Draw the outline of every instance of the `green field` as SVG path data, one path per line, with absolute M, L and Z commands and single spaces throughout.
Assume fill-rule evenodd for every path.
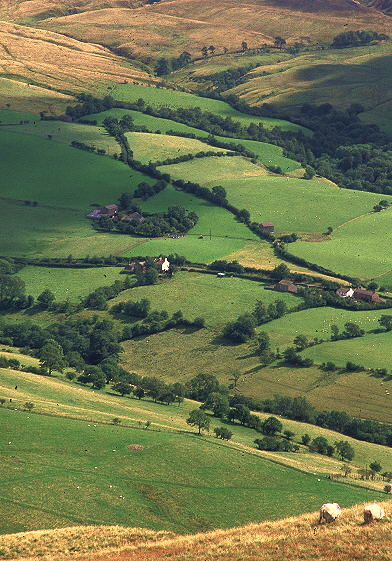
M 291 246 L 290 251 L 312 262 L 316 262 L 337 272 L 352 275 L 364 279 L 369 279 L 390 271 L 392 267 L 390 252 L 390 246 L 392 242 L 392 210 L 386 210 L 379 213 L 373 213 L 346 224 L 333 233 L 332 240 L 327 243 L 319 243 L 297 242 Z M 380 277 L 378 282 L 385 286 L 392 286 L 387 277 Z M 379 199 L 380 195 L 374 197 Z M 366 193 L 366 198 L 370 195 Z
M 199 137 L 208 137 L 209 133 L 201 129 L 194 128 L 172 120 L 155 117 L 136 111 L 115 108 L 101 113 L 88 115 L 88 119 L 95 120 L 101 125 L 104 119 L 109 116 L 120 119 L 126 114 L 130 115 L 134 121 L 135 125 L 140 127 L 144 126 L 151 132 L 159 131 L 162 133 L 172 132 L 194 134 Z M 216 139 L 222 142 L 231 142 L 242 145 L 257 155 L 263 164 L 280 166 L 283 172 L 290 172 L 300 167 L 299 163 L 283 156 L 283 148 L 268 143 L 214 135 Z
M 151 181 L 141 174 L 114 160 L 88 153 L 83 151 L 29 135 L 24 135 L 13 132 L 2 133 L 0 128 L 0 143 L 2 154 L 0 165 L 0 175 L 8 178 L 6 183 L 2 185 L 1 196 L 21 200 L 33 200 L 50 205 L 87 210 L 92 203 L 107 204 L 114 202 L 123 191 L 128 191 L 136 186 L 139 181 Z
M 182 178 L 209 186 L 219 183 L 225 188 L 229 202 L 238 208 L 245 208 L 249 210 L 254 221 L 272 221 L 278 231 L 294 231 L 308 233 L 325 231 L 329 225 L 333 227 L 364 213 L 370 212 L 380 199 L 380 195 L 366 192 L 343 189 L 319 180 L 307 180 L 284 177 L 261 176 L 262 169 L 247 162 L 241 168 L 237 163 L 237 158 L 220 158 L 219 167 L 214 166 L 214 158 L 207 158 L 202 161 L 196 160 L 166 166 L 162 168 L 174 178 Z M 324 247 L 329 256 L 328 248 L 331 242 L 321 244 L 296 243 L 296 247 Z M 367 239 L 368 230 L 363 230 L 363 237 Z M 322 264 L 317 258 L 308 260 Z
M 173 164 L 162 166 L 158 168 L 162 173 L 169 173 L 173 179 L 177 179 L 181 178 L 187 181 L 213 186 L 234 178 L 239 180 L 244 178 L 265 176 L 267 173 L 266 169 L 260 165 L 255 165 L 246 158 L 239 156 L 228 156 L 220 157 L 219 160 L 214 156 L 195 159 L 177 164 Z
M 147 105 L 162 106 L 166 106 L 174 108 L 185 107 L 198 107 L 202 110 L 216 114 L 223 118 L 228 117 L 240 122 L 242 126 L 247 126 L 250 122 L 261 123 L 267 128 L 279 127 L 283 130 L 309 132 L 305 128 L 285 120 L 264 117 L 262 118 L 238 112 L 225 102 L 197 96 L 196 95 L 168 89 L 157 88 L 153 88 L 128 84 L 121 84 L 115 86 L 110 93 L 113 98 L 120 101 L 135 102 L 141 97 Z
M 13 132 L 35 136 L 49 140 L 49 134 L 51 142 L 60 142 L 68 145 L 75 140 L 82 142 L 90 146 L 94 146 L 98 149 L 104 149 L 110 155 L 120 152 L 120 148 L 114 138 L 108 135 L 104 128 L 76 123 L 70 123 L 59 121 L 52 121 L 30 120 L 29 124 L 23 125 L 4 127 L 3 131 Z M 2 116 L 0 111 L 0 122 Z
M 26 266 L 17 274 L 26 284 L 26 293 L 37 297 L 43 290 L 47 289 L 51 290 L 58 300 L 62 300 L 69 299 L 73 301 L 85 296 L 98 287 L 111 285 L 115 280 L 121 280 L 119 274 L 122 269 L 119 267 L 99 267 L 83 269 L 57 268 Z
M 109 426 L 92 426 L 85 422 L 44 417 L 18 411 L 0 410 L 2 425 L 8 427 L 0 450 L 4 458 L 2 478 L 2 506 L 4 510 L 1 527 L 3 533 L 80 524 L 120 524 L 188 532 L 193 532 L 242 524 L 256 520 L 273 519 L 317 509 L 326 496 L 332 496 L 346 507 L 369 498 L 381 498 L 381 493 L 346 486 L 296 471 L 238 451 L 234 451 L 214 441 L 187 435 L 160 433 Z M 133 452 L 127 449 L 128 444 L 139 444 L 145 447 L 142 452 Z
M 302 354 L 313 359 L 318 363 L 329 361 L 335 362 L 338 366 L 343 366 L 349 361 L 362 365 L 368 368 L 384 368 L 391 369 L 392 359 L 392 336 L 391 332 L 383 332 L 378 334 L 369 334 L 363 337 L 353 339 L 322 343 L 321 345 L 307 349 Z
M 225 150 L 207 145 L 199 140 L 166 135 L 148 133 L 130 132 L 125 134 L 129 142 L 130 147 L 134 154 L 135 159 L 144 163 L 160 161 L 189 154 L 195 154 L 199 152 L 206 151 L 219 153 L 227 152 Z
M 22 111 L 16 111 L 0 109 L 0 125 L 11 124 L 15 124 L 19 125 L 21 121 L 32 120 L 39 121 L 39 115 L 30 112 Z
M 336 325 L 343 331 L 345 322 L 354 322 L 367 332 L 380 328 L 378 320 L 384 312 L 383 310 L 365 311 L 352 311 L 327 307 L 304 310 L 290 314 L 261 326 L 259 330 L 268 331 L 275 345 L 290 345 L 295 336 L 302 334 L 310 338 L 316 337 L 329 340 L 331 335 L 331 325 Z M 313 349 L 316 354 L 319 347 L 316 347 Z
M 289 307 L 297 305 L 300 300 L 295 296 L 264 289 L 264 285 L 258 282 L 237 278 L 221 278 L 214 275 L 183 272 L 177 272 L 173 278 L 158 285 L 137 287 L 123 292 L 110 302 L 114 303 L 129 299 L 134 301 L 146 298 L 150 300 L 152 309 L 167 310 L 170 314 L 182 309 L 186 318 L 192 319 L 197 316 L 205 317 L 208 325 L 221 325 L 236 318 L 239 314 L 252 311 L 256 300 L 261 300 L 267 304 L 279 299 L 284 300 Z M 224 301 L 226 306 L 221 306 Z

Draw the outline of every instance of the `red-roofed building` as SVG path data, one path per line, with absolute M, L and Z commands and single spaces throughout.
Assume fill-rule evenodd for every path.
M 371 303 L 376 303 L 383 302 L 383 299 L 376 293 L 374 291 L 368 290 L 361 288 L 359 288 L 354 290 L 353 298 L 357 300 L 363 301 Z
M 260 228 L 268 232 L 273 233 L 274 233 L 274 224 L 271 222 L 264 222 L 259 224 Z

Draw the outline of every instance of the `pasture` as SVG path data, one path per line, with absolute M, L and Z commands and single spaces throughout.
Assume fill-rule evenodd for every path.
M 5 458 L 2 476 L 2 507 L 4 511 L 1 528 L 3 533 L 80 524 L 116 524 L 189 532 L 195 532 L 265 519 L 273 519 L 316 509 L 330 493 L 345 506 L 373 497 L 381 497 L 379 492 L 350 487 L 315 477 L 221 445 L 216 441 L 195 436 L 99 425 L 95 426 L 81 421 L 41 416 L 18 411 L 2 409 L 0 413 L 2 424 L 8 427 L 2 439 L 1 453 Z M 130 451 L 127 446 L 136 443 L 144 447 L 142 452 Z M 23 461 L 15 460 L 23 451 Z M 35 485 L 28 485 L 32 478 Z
M 4 131 L 20 133 L 21 134 L 31 135 L 48 140 L 61 143 L 68 145 L 75 140 L 97 148 L 105 150 L 107 154 L 111 155 L 120 153 L 120 148 L 114 138 L 108 135 L 104 128 L 76 123 L 70 123 L 58 121 L 40 121 L 35 115 L 35 121 L 31 116 L 29 124 L 8 127 L 4 127 Z M 1 120 L 1 111 L 0 113 L 0 122 Z
M 316 243 L 299 241 L 291 246 L 290 251 L 295 254 L 308 260 L 329 268 L 337 272 L 355 276 L 364 279 L 374 278 L 382 286 L 392 286 L 387 277 L 379 276 L 391 271 L 392 265 L 389 248 L 392 242 L 392 210 L 388 209 L 379 213 L 372 213 L 345 224 L 333 232 L 331 240 L 325 243 Z M 367 195 L 363 198 L 359 197 L 364 203 L 367 198 L 369 207 L 371 198 L 380 200 L 380 195 L 360 194 Z M 335 203 L 338 199 L 334 199 L 333 204 L 335 209 Z
M 228 156 L 220 157 L 218 161 L 214 156 L 204 158 L 200 158 L 176 164 L 171 164 L 157 167 L 163 173 L 169 173 L 173 179 L 184 179 L 184 180 L 211 186 L 220 184 L 225 180 L 229 180 L 233 178 L 243 179 L 249 177 L 258 177 L 267 175 L 266 169 L 260 165 L 253 164 L 250 160 L 240 156 Z
M 368 368 L 384 368 L 391 369 L 392 359 L 392 336 L 391 332 L 383 332 L 376 334 L 368 334 L 363 337 L 338 341 L 322 343 L 321 345 L 307 349 L 303 352 L 304 356 L 312 358 L 318 363 L 329 361 L 333 361 L 339 366 L 345 365 L 347 361 L 362 365 Z
M 117 84 L 111 92 L 112 97 L 120 101 L 136 102 L 139 98 L 144 99 L 146 105 L 161 106 L 166 106 L 174 108 L 178 108 L 182 107 L 187 108 L 198 107 L 203 111 L 213 113 L 223 118 L 229 117 L 237 121 L 243 126 L 247 126 L 251 123 L 262 123 L 264 127 L 269 128 L 279 127 L 283 130 L 302 132 L 309 135 L 311 133 L 305 128 L 285 120 L 262 117 L 258 117 L 241 113 L 233 108 L 225 102 L 174 90 L 159 88 L 151 88 L 143 86 L 130 84 Z
M 263 283 L 232 277 L 221 278 L 213 274 L 202 274 L 178 271 L 173 278 L 157 285 L 136 287 L 122 292 L 111 303 L 115 303 L 129 299 L 133 301 L 145 298 L 151 300 L 151 309 L 166 310 L 171 314 L 179 310 L 183 311 L 185 318 L 192 319 L 198 316 L 204 317 L 209 326 L 221 326 L 228 321 L 232 321 L 240 314 L 251 311 L 254 307 L 256 300 L 261 300 L 267 304 L 279 299 L 283 300 L 290 308 L 296 306 L 300 300 L 291 294 L 279 293 L 269 290 L 265 290 Z M 222 302 L 226 303 L 222 307 Z
M 58 268 L 26 266 L 17 275 L 26 283 L 26 293 L 37 297 L 43 290 L 48 289 L 52 291 L 58 301 L 67 300 L 76 301 L 80 298 L 84 297 L 98 287 L 111 285 L 115 280 L 121 280 L 119 274 L 122 267 L 98 267 L 83 269 Z
M 331 325 L 337 325 L 342 332 L 346 322 L 353 322 L 357 324 L 364 330 L 368 332 L 380 328 L 378 320 L 386 311 L 378 310 L 354 311 L 327 307 L 302 310 L 288 315 L 261 326 L 259 330 L 268 332 L 274 344 L 289 346 L 297 335 L 304 335 L 310 339 L 317 337 L 322 339 L 329 340 L 331 336 Z M 316 354 L 319 347 L 315 347 L 314 351 Z
M 159 133 L 166 133 L 174 131 L 178 133 L 185 133 L 194 134 L 199 137 L 208 137 L 209 133 L 201 129 L 194 128 L 172 120 L 155 117 L 136 111 L 115 108 L 101 113 L 88 115 L 88 119 L 96 120 L 97 124 L 101 125 L 104 119 L 109 116 L 120 119 L 127 114 L 131 116 L 135 125 L 140 127 L 144 126 L 151 132 L 161 131 Z M 253 152 L 260 160 L 264 165 L 275 165 L 281 167 L 282 171 L 286 173 L 299 168 L 301 164 L 284 156 L 282 148 L 268 143 L 214 135 L 216 139 L 222 142 L 229 142 L 241 145 Z
M 359 215 L 372 211 L 374 205 L 380 201 L 380 195 L 366 192 L 343 189 L 320 180 L 310 180 L 264 175 L 263 169 L 243 160 L 242 165 L 238 165 L 238 158 L 220 158 L 219 166 L 214 166 L 214 158 L 208 158 L 164 166 L 163 169 L 175 178 L 182 178 L 212 187 L 216 184 L 222 185 L 226 190 L 229 202 L 238 208 L 245 208 L 250 211 L 252 220 L 257 222 L 272 221 L 279 232 L 290 232 L 294 231 L 302 233 L 323 232 L 330 226 L 335 227 Z M 305 242 L 295 247 L 324 247 L 328 255 L 331 242 L 310 244 Z M 324 264 L 317 258 L 308 261 Z M 368 231 L 363 229 L 363 238 L 367 237 Z M 373 219 L 374 223 L 378 219 L 378 215 Z
M 189 154 L 195 154 L 199 152 L 206 151 L 218 153 L 223 153 L 227 151 L 225 150 L 207 145 L 199 140 L 166 135 L 148 133 L 134 132 L 128 132 L 126 134 L 130 147 L 134 154 L 135 159 L 144 163 L 162 161 L 170 158 L 174 158 Z
M 129 191 L 141 181 L 151 181 L 143 175 L 129 168 L 120 162 L 29 135 L 20 134 L 13 132 L 2 133 L 0 128 L 0 144 L 3 157 L 0 163 L 0 172 L 3 177 L 7 177 L 8 181 L 1 187 L 1 197 L 23 200 L 31 200 L 55 206 L 77 209 L 88 211 L 89 206 L 94 203 L 99 205 L 113 203 L 123 191 Z

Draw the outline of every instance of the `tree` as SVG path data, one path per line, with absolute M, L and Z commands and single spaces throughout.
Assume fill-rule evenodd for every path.
M 208 48 L 208 50 L 212 56 L 215 53 L 216 49 L 216 47 L 212 45 L 211 44 Z
M 329 446 L 328 442 L 326 438 L 321 436 L 313 439 L 309 445 L 309 449 L 313 452 L 315 452 L 326 455 L 328 454 Z
M 272 278 L 273 278 L 278 281 L 289 278 L 290 272 L 290 271 L 288 267 L 283 263 L 281 263 L 272 270 L 271 273 Z
M 298 351 L 302 351 L 303 350 L 309 346 L 309 342 L 306 336 L 301 334 L 297 336 L 296 336 L 293 341 L 296 346 L 296 350 Z
M 378 323 L 383 327 L 384 327 L 386 331 L 391 331 L 392 329 L 392 315 L 381 315 L 380 319 L 379 317 Z
M 203 48 L 202 46 L 201 52 L 203 56 L 203 57 L 207 58 L 208 54 L 208 47 L 204 46 Z
M 210 426 L 210 419 L 203 411 L 199 409 L 195 409 L 190 412 L 189 416 L 186 421 L 188 425 L 197 427 L 199 436 L 202 430 L 208 431 Z
M 237 344 L 243 343 L 247 341 L 254 336 L 255 332 L 255 323 L 254 316 L 250 314 L 244 314 L 239 316 L 237 320 L 233 322 L 228 323 L 225 327 L 223 331 L 223 336 L 228 339 Z
M 122 382 L 118 382 L 114 384 L 113 384 L 112 388 L 115 392 L 120 393 L 122 397 L 123 397 L 132 393 L 132 387 L 128 383 Z
M 7 274 L 0 274 L 0 303 L 4 306 L 12 304 L 16 300 L 24 297 L 25 293 L 25 285 L 24 281 L 20 278 L 16 276 Z
M 263 302 L 259 300 L 257 300 L 253 311 L 253 316 L 255 317 L 256 325 L 260 325 L 267 321 L 269 319 L 267 309 Z
M 346 338 L 354 338 L 363 336 L 365 332 L 356 324 L 352 322 L 348 322 L 343 326 L 345 327 L 344 336 Z
M 351 461 L 354 457 L 355 453 L 353 448 L 348 441 L 336 441 L 335 444 L 336 450 L 342 461 L 346 460 Z
M 133 392 L 135 396 L 136 397 L 140 400 L 145 396 L 145 392 L 143 388 L 139 387 L 137 387 Z
M 267 332 L 261 332 L 258 334 L 257 341 L 257 353 L 261 355 L 270 349 L 270 338 Z
M 225 189 L 221 186 L 213 186 L 211 190 L 213 201 L 214 202 L 219 205 L 223 205 L 223 204 L 227 203 L 227 194 Z
M 276 433 L 281 432 L 282 428 L 282 423 L 275 417 L 271 416 L 266 419 L 261 425 L 261 432 L 266 435 L 270 436 L 274 436 Z
M 55 296 L 53 292 L 48 289 L 46 289 L 37 297 L 37 301 L 42 309 L 48 309 L 50 306 L 55 300 Z
M 283 433 L 287 440 L 291 441 L 294 438 L 295 434 L 295 433 L 289 430 L 285 430 Z
M 211 393 L 220 391 L 222 389 L 216 377 L 213 375 L 205 373 L 201 373 L 196 376 L 192 378 L 187 382 L 186 387 L 190 398 L 200 401 L 204 402 L 208 397 Z
M 277 48 L 282 49 L 282 47 L 286 44 L 286 40 L 283 38 L 279 36 L 276 36 L 274 40 L 274 44 Z
M 227 387 L 230 389 L 237 389 L 237 385 L 242 375 L 240 371 L 236 370 L 234 371 L 233 371 L 229 380 L 232 383 Z
M 170 68 L 169 61 L 165 58 L 160 58 L 158 61 L 156 68 L 156 72 L 157 76 L 161 76 L 166 75 L 170 73 Z
M 309 442 L 310 442 L 311 438 L 308 434 L 304 434 L 301 439 L 301 443 L 306 446 L 308 446 Z
M 221 418 L 227 414 L 229 410 L 229 401 L 227 395 L 221 394 L 223 393 L 214 392 L 209 394 L 205 402 L 201 407 L 203 410 L 206 409 L 212 411 L 214 416 Z
M 49 339 L 42 347 L 39 352 L 40 366 L 48 370 L 47 371 L 50 376 L 54 369 L 61 372 L 65 365 L 64 360 L 64 356 L 62 347 L 53 339 Z
M 369 467 L 373 472 L 378 473 L 380 472 L 382 468 L 381 464 L 377 461 L 373 461 L 373 462 L 369 464 Z
M 344 473 L 344 477 L 346 477 L 352 472 L 352 468 L 347 464 L 345 464 L 340 468 L 343 473 Z
M 384 486 L 384 492 L 388 494 L 390 494 L 392 490 L 392 486 L 389 484 L 388 484 Z
M 246 41 L 242 41 L 241 45 L 241 49 L 244 51 L 248 50 L 248 45 Z
M 216 427 L 214 430 L 216 437 L 225 440 L 230 440 L 232 437 L 233 433 L 228 429 L 224 427 Z
M 112 423 L 115 425 L 119 425 L 121 423 L 121 419 L 117 417 L 116 417 L 112 419 Z
M 24 409 L 27 411 L 31 411 L 34 407 L 34 403 L 30 402 L 26 402 L 24 405 Z

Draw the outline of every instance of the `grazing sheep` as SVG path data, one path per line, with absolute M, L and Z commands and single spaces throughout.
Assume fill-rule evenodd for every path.
M 368 523 L 372 522 L 376 520 L 381 520 L 385 515 L 384 509 L 379 505 L 375 503 L 365 506 L 363 512 L 364 516 L 364 523 Z
M 330 523 L 336 520 L 340 516 L 341 512 L 340 506 L 336 503 L 326 503 L 321 506 L 320 511 L 319 524 L 324 523 Z

